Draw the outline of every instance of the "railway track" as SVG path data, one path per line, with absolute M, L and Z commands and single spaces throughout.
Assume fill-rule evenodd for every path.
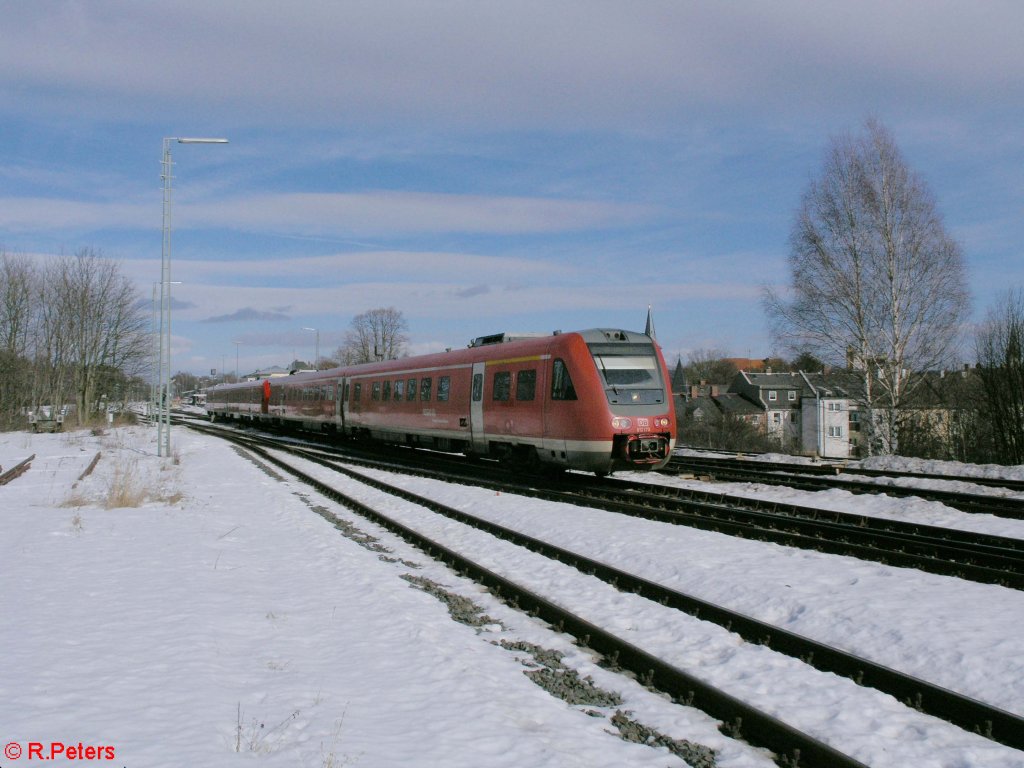
M 715 480 L 748 482 L 782 486 L 811 491 L 834 488 L 840 488 L 855 494 L 885 494 L 896 497 L 916 497 L 941 503 L 961 511 L 1024 520 L 1024 498 L 969 493 L 931 488 L 884 484 L 851 478 L 850 474 L 876 477 L 957 481 L 1002 488 L 1016 492 L 1024 492 L 1024 484 L 1011 481 L 966 477 L 940 477 L 923 473 L 900 473 L 865 470 L 846 471 L 834 466 L 786 464 L 688 456 L 674 458 L 663 472 L 676 473 L 690 473 Z
M 647 483 L 633 483 L 617 479 L 600 480 L 573 474 L 558 478 L 529 478 L 529 483 L 512 473 L 491 465 L 483 467 L 463 460 L 430 453 L 426 462 L 418 452 L 403 457 L 393 450 L 385 456 L 379 454 L 368 460 L 378 466 L 382 461 L 399 470 L 451 482 L 461 482 L 553 501 L 586 506 L 735 536 L 921 570 L 937 574 L 1024 590 L 1024 540 L 789 504 Z M 360 457 L 345 451 L 346 461 L 360 461 Z M 323 451 L 338 450 L 325 443 Z
M 31 462 L 35 459 L 35 453 L 28 457 L 6 471 L 0 472 L 0 486 L 5 485 L 18 477 L 28 470 L 31 466 Z
M 1012 714 L 894 670 L 662 586 L 585 557 L 405 491 L 398 490 L 351 469 L 339 466 L 337 457 L 294 447 L 285 449 L 299 457 L 450 518 L 592 574 L 623 591 L 630 592 L 666 606 L 725 626 L 748 640 L 799 659 L 815 668 L 849 677 L 858 683 L 890 694 L 920 710 L 1019 749 L 1024 747 L 1024 720 Z M 416 544 L 551 624 L 563 627 L 584 644 L 678 700 L 690 702 L 727 723 L 742 722 L 742 737 L 778 752 L 782 764 L 817 765 L 856 765 L 860 764 L 781 722 L 708 685 L 544 598 L 502 577 L 351 498 L 284 461 L 243 437 L 231 436 L 265 459 Z

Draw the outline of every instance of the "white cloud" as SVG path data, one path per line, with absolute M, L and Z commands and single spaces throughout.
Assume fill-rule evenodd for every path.
M 603 202 L 540 198 L 377 191 L 351 194 L 301 193 L 268 194 L 174 205 L 174 228 L 193 227 L 223 228 L 245 232 L 332 236 L 448 232 L 503 234 L 546 233 L 598 229 L 635 222 L 653 214 L 651 207 Z M 0 227 L 13 231 L 102 229 L 107 228 L 152 228 L 159 204 L 96 202 L 36 197 L 0 197 Z
M 868 93 L 895 105 L 907 98 L 944 99 L 951 92 L 1020 99 L 1024 73 L 1024 48 L 1018 41 L 1024 9 L 1009 0 L 988 2 L 983 12 L 969 3 L 915 1 L 895 3 L 872 0 L 844 5 L 806 1 L 763 4 L 585 1 L 494 3 L 351 2 L 290 5 L 265 0 L 220 2 L 181 0 L 172 4 L 116 2 L 7 4 L 0 40 L 0 79 L 11 98 L 97 115 L 114 110 L 187 104 L 265 124 L 370 122 L 381 124 L 403 118 L 448 125 L 641 125 L 705 105 L 779 110 L 812 103 L 833 108 L 839 94 Z M 72 89 L 84 89 L 87 98 L 63 101 Z

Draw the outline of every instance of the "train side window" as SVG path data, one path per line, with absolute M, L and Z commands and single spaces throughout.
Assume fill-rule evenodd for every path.
M 500 371 L 494 373 L 493 384 L 492 399 L 496 401 L 509 401 L 511 398 L 511 372 L 507 371 Z
M 378 380 L 372 383 L 372 400 L 376 401 L 380 401 L 381 389 L 381 384 Z
M 361 382 L 354 383 L 352 401 L 357 402 L 361 401 L 361 392 L 362 386 Z
M 536 381 L 536 369 L 525 370 L 519 371 L 516 378 L 516 401 L 531 401 L 535 399 Z
M 405 384 L 404 380 L 396 380 L 394 383 L 394 398 L 396 401 L 400 401 L 404 399 L 404 388 Z
M 553 364 L 551 398 L 553 400 L 573 401 L 577 400 L 577 395 L 567 367 L 562 359 L 556 359 Z
M 432 381 L 431 377 L 425 377 L 420 380 L 420 401 L 428 401 L 431 399 Z
M 386 380 L 383 384 L 382 400 L 386 402 L 390 400 L 391 394 L 391 382 Z
M 477 402 L 482 401 L 483 379 L 483 374 L 478 373 L 473 375 L 472 390 L 472 401 Z
M 440 402 L 445 402 L 449 400 L 450 382 L 450 376 L 442 376 L 438 378 L 437 400 Z
M 417 379 L 413 378 L 409 378 L 407 382 L 407 390 L 406 397 L 407 401 L 411 401 L 415 400 L 417 392 Z

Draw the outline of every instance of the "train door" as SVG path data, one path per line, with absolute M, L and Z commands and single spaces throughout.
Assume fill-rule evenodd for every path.
M 264 379 L 262 387 L 262 395 L 260 407 L 260 413 L 264 415 L 269 414 L 269 408 L 272 390 L 269 379 Z
M 343 376 L 336 381 L 335 408 L 334 421 L 340 431 L 345 432 L 346 412 L 348 405 L 346 400 L 347 390 L 347 381 Z
M 471 439 L 474 453 L 487 453 L 487 441 L 484 432 L 483 407 L 483 397 L 485 370 L 485 362 L 475 362 L 472 368 L 472 378 L 470 412 L 470 419 Z

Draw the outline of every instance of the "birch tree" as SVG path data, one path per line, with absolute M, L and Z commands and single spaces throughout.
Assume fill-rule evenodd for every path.
M 915 373 L 949 366 L 959 348 L 960 329 L 970 307 L 962 249 L 947 233 L 934 199 L 923 180 L 907 165 L 890 133 L 878 121 L 868 120 L 861 135 L 833 139 L 820 175 L 811 181 L 801 203 L 791 234 L 789 254 L 790 290 L 785 294 L 765 289 L 765 310 L 779 339 L 795 352 L 807 352 L 833 364 L 842 364 L 861 373 L 863 385 L 862 403 L 869 414 L 870 444 L 886 453 L 898 452 L 901 409 L 916 383 Z

